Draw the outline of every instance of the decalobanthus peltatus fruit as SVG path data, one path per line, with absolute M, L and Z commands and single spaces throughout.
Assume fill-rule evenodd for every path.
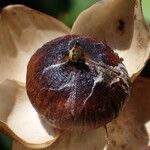
M 120 58 L 118 56 L 107 44 L 101 41 L 97 41 L 91 38 L 83 36 L 73 35 L 69 35 L 60 37 L 49 42 L 37 50 L 30 60 L 28 64 L 27 71 L 27 93 L 32 104 L 39 114 L 43 117 L 49 122 L 51 126 L 61 129 L 71 130 L 76 129 L 81 129 L 83 130 L 96 128 L 105 125 L 117 116 L 119 112 L 123 107 L 130 92 L 130 83 L 127 71 Z

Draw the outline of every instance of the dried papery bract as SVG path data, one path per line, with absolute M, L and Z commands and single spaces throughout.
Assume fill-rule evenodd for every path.
M 143 77 L 139 77 L 134 81 L 133 86 L 131 93 L 130 99 L 127 104 L 124 110 L 120 114 L 117 119 L 112 122 L 108 125 L 109 137 L 110 135 L 111 140 L 110 144 L 108 146 L 107 150 L 131 150 L 129 149 L 138 150 L 145 150 L 146 148 L 150 143 L 150 108 L 149 110 L 150 102 L 150 96 L 149 92 L 150 88 L 150 79 L 142 78 Z
M 75 22 L 72 29 L 71 33 L 73 34 L 77 34 L 81 35 L 90 36 L 99 40 L 107 41 L 105 42 L 122 57 L 124 60 L 123 62 L 126 67 L 130 77 L 131 77 L 133 81 L 135 78 L 140 72 L 145 65 L 146 62 L 149 57 L 150 49 L 150 41 L 149 30 L 143 17 L 143 15 L 141 9 L 141 4 L 140 0 L 102 0 L 81 13 Z
M 11 5 L 2 9 L 0 15 L 0 68 L 4 70 L 2 72 L 1 70 L 0 78 L 0 82 L 1 82 L 6 79 L 14 79 L 23 82 L 25 82 L 26 74 L 26 69 L 27 63 L 34 52 L 46 42 L 55 38 L 69 33 L 70 30 L 64 25 L 60 22 L 54 18 L 38 12 L 36 11 L 21 5 Z
M 82 133 L 81 131 L 79 132 L 74 132 L 70 133 L 67 132 L 61 136 L 58 141 L 52 144 L 52 145 L 47 148 L 41 150 L 44 150 L 77 150 L 94 150 L 92 149 L 100 150 L 98 149 L 103 150 L 106 144 L 107 144 L 105 138 L 105 130 L 104 132 L 103 128 L 99 128 L 96 130 L 94 130 L 87 132 Z M 14 142 L 13 146 L 13 150 L 31 150 L 16 142 Z
M 70 29 L 62 23 L 54 18 L 41 13 L 21 5 L 11 5 L 2 9 L 0 13 L 0 67 L 1 71 L 0 76 L 0 130 L 14 139 L 20 142 L 24 145 L 31 148 L 42 148 L 52 144 L 57 138 L 59 134 L 54 133 L 49 131 L 49 134 L 42 125 L 35 110 L 30 103 L 26 94 L 25 88 L 25 84 L 21 85 L 18 81 L 25 82 L 27 62 L 28 62 L 31 56 L 35 51 L 38 48 L 44 43 L 52 39 L 69 33 Z M 51 130 L 53 131 L 53 127 Z M 6 80 L 11 79 L 13 80 Z
M 82 36 L 74 35 L 68 35 L 53 40 L 49 42 L 39 49 L 37 51 L 31 58 L 28 65 L 27 74 L 27 92 L 30 100 L 33 105 L 38 112 L 40 114 L 49 121 L 52 126 L 60 129 L 71 130 L 77 129 L 88 130 L 102 126 L 109 122 L 116 117 L 124 105 L 128 96 L 130 92 L 130 83 L 128 75 L 126 69 L 122 63 L 122 59 L 119 58 L 117 54 L 114 53 L 112 49 L 102 42 L 97 41 L 91 38 Z
M 23 84 L 19 82 L 8 80 L 6 80 L 0 84 L 0 101 L 2 102 L 0 106 L 0 124 L 2 128 L 0 130 L 6 134 L 12 137 L 24 145 L 31 148 L 42 148 L 52 144 L 57 138 L 58 137 L 60 133 L 55 131 L 53 128 L 50 128 L 48 133 L 43 126 L 40 121 L 37 113 L 33 107 L 32 106 L 26 94 L 26 92 L 25 88 Z M 38 132 L 38 137 L 37 135 Z

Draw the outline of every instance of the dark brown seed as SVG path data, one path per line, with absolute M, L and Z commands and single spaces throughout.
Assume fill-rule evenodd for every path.
M 100 42 L 88 37 L 82 36 L 72 35 L 68 35 L 56 39 L 49 42 L 36 51 L 29 62 L 27 70 L 27 93 L 31 102 L 39 114 L 46 118 L 53 127 L 72 130 L 73 129 L 90 129 L 105 125 L 118 115 L 119 112 L 123 107 L 128 96 L 130 91 L 129 78 L 126 70 L 121 60 L 116 53 L 114 53 L 112 49 L 104 43 Z

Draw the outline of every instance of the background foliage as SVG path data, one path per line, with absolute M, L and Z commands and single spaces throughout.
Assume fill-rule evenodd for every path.
M 59 19 L 69 26 L 71 27 L 74 21 L 81 11 L 87 8 L 99 0 L 37 0 L 2 0 L 4 1 L 0 1 L 0 9 L 1 9 L 5 6 L 9 5 L 10 4 L 23 4 L 30 7 L 48 14 L 53 16 Z M 0 134 L 0 150 L 11 150 L 12 142 L 12 140 L 8 137 L 2 134 Z M 150 0 L 142 0 L 143 11 L 145 18 L 149 24 L 150 26 Z M 150 60 L 142 73 L 142 75 L 146 77 L 150 77 Z

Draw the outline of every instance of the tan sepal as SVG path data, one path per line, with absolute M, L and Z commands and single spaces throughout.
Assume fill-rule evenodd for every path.
M 139 77 L 133 82 L 133 87 L 129 101 L 126 106 L 124 110 L 120 114 L 116 120 L 109 124 L 108 129 L 109 134 L 111 141 L 109 145 L 108 146 L 107 150 L 146 150 L 146 148 L 150 143 L 150 79 L 148 79 Z
M 150 36 L 148 26 L 147 26 L 142 13 L 140 0 L 102 0 L 81 13 L 75 22 L 72 29 L 71 33 L 74 34 L 78 34 L 83 35 L 90 36 L 98 40 L 103 40 L 118 53 L 120 57 L 121 57 L 125 60 L 123 62 L 127 69 L 130 77 L 132 78 L 132 81 L 137 76 L 145 65 L 146 62 L 149 57 L 150 51 Z
M 25 88 L 22 83 L 14 81 L 8 80 L 6 80 L 0 84 L 0 131 L 1 131 L 10 136 L 14 139 L 27 147 L 34 148 L 41 148 L 46 147 L 50 145 L 59 137 L 60 133 L 60 132 L 53 128 L 49 127 L 48 131 L 47 131 L 43 122 L 41 122 L 36 111 L 35 110 L 32 106 L 27 96 Z
M 0 76 L 0 82 L 8 78 L 9 79 L 14 79 L 18 81 L 25 82 L 26 70 L 27 64 L 30 58 L 34 52 L 44 44 L 44 43 L 49 41 L 60 36 L 68 34 L 71 30 L 62 23 L 54 18 L 39 12 L 31 9 L 22 5 L 11 5 L 2 9 L 0 15 L 0 67 L 1 71 Z

